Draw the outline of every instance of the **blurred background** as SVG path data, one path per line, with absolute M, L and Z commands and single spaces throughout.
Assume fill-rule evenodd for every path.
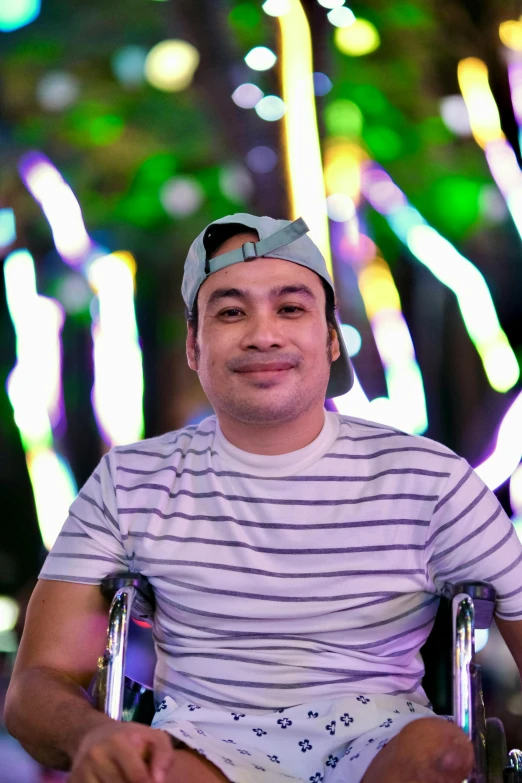
M 0 0 L 0 254 L 3 259 L 0 298 L 0 707 L 18 643 L 26 604 L 41 565 L 64 520 L 69 503 L 107 449 L 199 421 L 211 412 L 197 379 L 185 364 L 185 318 L 180 289 L 184 259 L 192 239 L 214 218 L 240 211 L 289 218 L 304 216 L 333 273 L 344 332 L 358 377 L 354 390 L 330 403 L 342 412 L 387 423 L 439 440 L 465 457 L 498 496 L 514 524 L 522 527 L 522 243 L 522 2 L 516 0 L 226 0 L 124 0 Z M 481 656 L 486 669 L 486 708 L 505 722 L 510 746 L 522 746 L 522 698 L 514 663 L 493 628 Z M 0 727 L 0 783 L 61 780 L 32 762 Z

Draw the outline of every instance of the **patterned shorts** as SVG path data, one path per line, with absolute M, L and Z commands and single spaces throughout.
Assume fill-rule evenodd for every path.
M 258 715 L 222 711 L 193 704 L 179 706 L 169 696 L 160 704 L 153 721 L 153 727 L 165 730 L 204 756 L 220 769 L 232 783 L 286 783 L 290 781 L 317 783 L 359 783 L 374 757 L 409 722 L 422 717 L 434 717 L 432 710 L 399 696 L 354 694 L 335 700 L 325 700 Z

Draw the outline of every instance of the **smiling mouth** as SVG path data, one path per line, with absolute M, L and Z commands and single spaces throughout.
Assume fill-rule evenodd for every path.
M 281 373 L 293 369 L 294 365 L 288 364 L 261 365 L 249 365 L 243 368 L 236 370 L 239 374 L 258 374 Z

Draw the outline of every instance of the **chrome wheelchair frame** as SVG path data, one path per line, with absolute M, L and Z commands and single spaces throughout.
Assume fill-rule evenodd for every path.
M 522 752 L 518 750 L 507 751 L 504 729 L 500 719 L 485 717 L 480 666 L 475 660 L 475 630 L 489 628 L 492 622 L 495 604 L 495 589 L 483 582 L 465 582 L 453 586 L 445 585 L 433 628 L 422 650 L 426 671 L 423 686 L 437 714 L 453 716 L 454 721 L 467 735 L 473 743 L 475 754 L 475 767 L 471 776 L 465 783 L 522 783 Z M 152 619 L 155 602 L 152 589 L 147 580 L 139 574 L 124 572 L 107 577 L 101 585 L 102 594 L 111 601 L 105 654 L 99 660 L 92 696 L 95 707 L 115 720 L 134 721 L 150 725 L 155 709 L 152 689 L 125 676 L 125 667 L 130 623 L 133 613 L 142 619 Z

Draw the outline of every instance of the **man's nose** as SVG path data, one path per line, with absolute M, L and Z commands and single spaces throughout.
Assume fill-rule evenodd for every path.
M 285 339 L 281 329 L 281 323 L 276 314 L 270 313 L 257 313 L 249 317 L 244 335 L 242 341 L 242 346 L 245 350 L 254 348 L 263 351 L 269 350 L 275 347 L 281 347 L 285 344 Z

